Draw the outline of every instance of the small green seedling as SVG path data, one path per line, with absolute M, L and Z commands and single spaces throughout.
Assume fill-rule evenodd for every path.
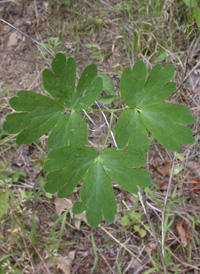
M 139 234 L 142 238 L 146 236 L 148 229 L 150 228 L 148 224 L 142 224 L 142 213 L 140 212 L 136 212 L 134 208 L 130 210 L 124 212 L 124 215 L 121 220 L 121 224 L 125 226 L 132 226 L 134 230 L 135 231 L 139 233 Z
M 59 38 L 60 37 L 50 37 L 47 39 L 47 43 L 42 43 L 42 45 L 46 47 L 48 49 L 54 54 L 58 48 L 62 43 Z M 41 51 L 42 51 L 44 55 L 46 53 L 46 51 L 42 49 Z
M 194 140 L 193 133 L 186 125 L 193 123 L 195 119 L 189 112 L 189 108 L 180 104 L 162 102 L 172 95 L 176 88 L 175 82 L 170 82 L 174 75 L 174 65 L 167 65 L 163 68 L 161 64 L 156 64 L 148 74 L 147 69 L 143 61 L 139 61 L 131 68 L 125 68 L 122 74 L 120 84 L 121 99 L 126 106 L 119 109 L 106 109 L 101 111 L 110 112 L 110 124 L 101 152 L 88 146 L 88 129 L 84 114 L 87 111 L 100 111 L 90 107 L 100 96 L 105 88 L 109 92 L 113 91 L 112 83 L 107 76 L 99 75 L 95 64 L 91 64 L 84 69 L 76 84 L 76 62 L 70 56 L 67 60 L 63 53 L 57 53 L 52 62 L 52 70 L 45 69 L 42 74 L 44 87 L 50 96 L 42 95 L 32 91 L 22 90 L 18 92 L 16 97 L 10 99 L 10 105 L 16 112 L 8 115 L 3 126 L 4 130 L 12 134 L 19 133 L 16 140 L 17 144 L 26 144 L 36 141 L 43 135 L 51 131 L 47 141 L 47 146 L 51 150 L 43 167 L 47 173 L 45 190 L 52 194 L 57 192 L 59 197 L 65 197 L 71 194 L 78 184 L 83 181 L 80 191 L 80 196 L 73 205 L 73 213 L 78 214 L 86 210 L 86 216 L 88 223 L 94 228 L 101 222 L 103 217 L 110 222 L 114 221 L 114 216 L 118 212 L 112 185 L 112 181 L 131 193 L 138 193 L 138 187 L 144 188 L 152 184 L 151 175 L 143 167 L 147 161 L 143 154 L 149 151 L 149 133 L 164 147 L 173 151 L 178 151 L 181 145 L 193 144 Z M 109 141 L 109 135 L 114 126 L 114 133 L 114 147 Z M 121 112 L 116 124 L 112 124 L 114 112 Z M 145 233 L 138 224 L 134 222 L 135 228 L 141 235 Z
M 13 170 L 11 167 L 11 163 L 5 163 L 2 161 L 0 161 L 0 182 L 2 182 L 3 186 L 6 182 L 6 184 L 10 184 L 18 182 L 21 178 L 25 178 L 26 176 L 26 172 L 24 171 Z

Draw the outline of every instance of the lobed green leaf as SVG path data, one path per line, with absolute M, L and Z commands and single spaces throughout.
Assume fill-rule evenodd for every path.
M 58 192 L 58 197 L 64 197 L 70 194 L 80 181 L 84 179 L 80 193 L 80 197 L 74 205 L 74 213 L 79 213 L 86 209 L 87 211 L 86 216 L 89 223 L 93 228 L 101 222 L 103 216 L 109 222 L 113 221 L 116 210 L 116 204 L 112 187 L 111 180 L 115 181 L 126 190 L 137 193 L 138 189 L 137 186 L 144 187 L 148 186 L 151 182 L 148 171 L 137 168 L 144 165 L 146 161 L 144 157 L 136 153 L 128 151 L 117 151 L 114 149 L 105 149 L 98 155 L 94 149 L 87 147 L 65 146 L 56 149 L 49 153 L 49 157 L 44 166 L 45 170 L 49 172 L 47 176 L 47 183 L 45 187 L 46 191 L 53 193 Z
M 85 121 L 82 116 L 78 113 L 74 111 L 63 116 L 64 108 L 59 103 L 52 99 L 46 96 L 29 91 L 21 91 L 17 93 L 18 97 L 13 97 L 10 101 L 11 106 L 15 109 L 25 111 L 18 113 L 14 113 L 7 116 L 3 128 L 10 133 L 14 134 L 20 132 L 16 140 L 18 144 L 27 144 L 31 142 L 35 141 L 43 135 L 47 133 L 52 130 L 47 142 L 48 148 L 55 148 L 60 146 L 69 145 L 85 145 L 87 138 L 87 126 Z
M 143 62 L 139 61 L 134 65 L 132 70 L 129 68 L 125 68 L 122 75 L 120 86 L 122 98 L 129 107 L 120 116 L 117 122 L 114 130 L 117 143 L 120 148 L 125 148 L 128 144 L 128 149 L 142 153 L 148 152 L 149 144 L 146 130 L 149 130 L 154 137 L 165 147 L 170 150 L 175 151 L 180 150 L 180 144 L 186 145 L 194 142 L 193 134 L 191 130 L 183 126 L 182 124 L 190 124 L 194 122 L 194 117 L 189 114 L 189 109 L 185 106 L 169 103 L 160 103 L 164 100 L 171 96 L 176 87 L 175 83 L 169 81 L 173 78 L 174 72 L 174 65 L 167 65 L 163 68 L 161 64 L 158 64 L 153 67 L 146 80 L 146 68 Z
M 21 132 L 17 137 L 16 143 L 21 144 L 27 144 L 31 142 L 35 141 L 40 137 L 51 130 L 56 124 L 62 115 L 64 110 L 60 104 L 48 97 L 40 94 L 35 93 L 31 91 L 20 91 L 17 93 L 18 97 L 13 97 L 10 101 L 10 105 L 16 110 L 20 110 L 25 112 L 11 114 L 6 117 L 6 121 L 3 126 L 4 130 L 8 131 L 10 133 L 16 133 Z
M 80 110 L 88 108 L 100 95 L 103 87 L 102 80 L 100 77 L 97 77 L 97 69 L 96 65 L 92 64 L 85 68 L 79 80 L 77 88 L 73 94 L 72 103 L 72 107 L 77 110 Z
M 97 70 L 96 65 L 93 64 L 86 67 L 83 72 L 78 82 L 77 89 L 75 85 L 76 79 L 76 64 L 73 58 L 66 59 L 65 55 L 62 53 L 57 53 L 52 62 L 52 70 L 45 69 L 43 72 L 43 79 L 44 87 L 54 99 L 48 97 L 31 91 L 19 91 L 16 96 L 10 100 L 10 104 L 13 109 L 21 113 L 15 113 L 7 116 L 6 121 L 3 128 L 10 133 L 16 133 L 20 132 L 17 138 L 17 143 L 20 144 L 24 143 L 25 144 L 35 141 L 43 135 L 52 130 L 47 143 L 49 148 L 55 148 L 66 145 L 85 145 L 87 138 L 87 126 L 82 116 L 77 111 L 89 107 L 99 96 L 102 90 L 102 79 L 97 76 Z M 64 106 L 72 109 L 71 113 L 64 115 Z
M 97 160 L 89 169 L 87 173 L 81 188 L 80 194 L 80 198 L 82 202 L 79 201 L 79 205 L 80 206 L 76 205 L 76 212 L 82 210 L 82 206 L 87 209 L 86 216 L 88 222 L 92 227 L 96 227 L 102 220 L 103 215 L 107 221 L 111 222 L 114 220 L 114 216 L 117 212 L 117 208 L 115 198 L 111 181 L 105 172 L 99 160 Z
M 145 188 L 151 184 L 151 179 L 149 174 L 147 170 L 141 169 L 135 169 L 140 167 L 146 163 L 146 159 L 138 154 L 133 152 L 127 151 L 119 151 L 112 149 L 105 149 L 100 154 L 102 160 L 102 164 L 104 169 L 108 176 L 118 184 L 124 189 L 132 193 L 138 193 L 138 187 Z
M 88 108 L 99 96 L 101 94 L 103 87 L 103 82 L 101 78 L 97 74 L 97 69 L 96 65 L 92 64 L 86 67 L 81 75 L 76 89 L 75 83 L 76 81 L 76 64 L 74 59 L 69 56 L 68 61 L 63 53 L 57 53 L 55 57 L 52 62 L 52 70 L 46 69 L 43 72 L 43 83 L 45 88 L 57 101 L 66 106 L 72 108 L 76 110 L 80 110 Z
M 49 137 L 47 142 L 47 146 L 52 149 L 58 147 L 68 145 L 85 145 L 85 144 L 87 140 L 87 125 L 85 121 L 82 116 L 77 112 L 73 111 L 61 117 L 61 118 L 55 126 L 52 131 Z
M 149 142 L 148 138 L 147 131 L 141 119 L 140 115 L 136 109 L 126 109 L 120 116 L 115 127 L 114 131 L 117 144 L 120 149 L 124 149 L 128 144 L 128 149 L 132 151 L 137 151 L 142 153 L 146 153 L 148 151 L 149 147 Z
M 103 84 L 103 90 L 109 92 L 107 93 L 112 93 L 114 90 L 114 85 L 113 87 L 112 79 L 107 75 L 100 73 L 98 73 L 98 78 L 99 76 L 102 80 Z
M 120 83 L 120 90 L 124 101 L 129 107 L 133 108 L 137 106 L 138 105 L 138 101 L 137 97 L 138 95 L 141 91 L 144 86 L 146 80 L 147 70 L 145 65 L 142 61 L 138 61 L 133 67 L 133 69 L 129 68 L 125 68 L 122 74 L 121 80 Z
M 43 80 L 43 84 L 45 88 L 52 97 L 63 104 L 68 107 L 71 107 L 71 103 L 74 90 L 75 90 L 76 72 L 76 63 L 74 59 L 74 58 L 69 57 L 67 61 L 65 55 L 61 53 L 57 53 L 55 57 L 52 62 L 52 71 L 48 69 L 45 69 L 42 74 Z
M 170 64 L 171 65 L 167 65 L 162 69 L 162 64 L 158 64 L 153 67 L 145 84 L 143 88 L 137 95 L 138 102 L 137 107 L 141 108 L 144 106 L 156 103 L 158 103 L 166 99 L 170 96 L 171 96 L 174 91 L 176 87 L 176 84 L 172 82 L 168 83 L 173 77 L 174 73 L 174 66 Z
M 179 151 L 180 147 L 179 143 L 185 145 L 194 143 L 193 132 L 188 128 L 179 124 L 190 124 L 194 122 L 194 117 L 189 114 L 189 109 L 183 105 L 168 103 L 164 103 L 162 104 L 157 104 L 150 106 L 145 107 L 141 112 L 141 118 L 143 122 L 146 127 L 159 142 L 162 146 L 170 150 L 175 151 Z
M 156 52 L 154 53 L 156 54 L 152 54 L 154 55 L 150 58 L 150 62 L 154 64 L 159 63 L 165 60 L 166 60 L 167 56 L 167 54 L 165 50 L 161 48 Z

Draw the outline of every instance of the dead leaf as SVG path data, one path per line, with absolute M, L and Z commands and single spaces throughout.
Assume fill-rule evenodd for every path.
M 165 176 L 169 175 L 169 170 L 171 167 L 171 162 L 168 157 L 165 157 L 165 161 L 160 165 L 157 165 L 156 168 L 157 172 L 163 176 L 163 177 L 167 177 Z
M 18 40 L 22 37 L 21 36 L 18 32 L 15 31 L 11 33 L 8 40 L 7 47 L 10 48 L 17 45 L 18 44 Z
M 77 219 L 83 220 L 86 224 L 87 223 L 86 214 L 87 213 L 83 212 L 79 214 L 76 214 L 75 217 Z M 76 219 L 75 224 L 76 229 L 80 230 L 81 221 L 77 220 Z M 73 214 L 72 215 L 73 217 Z
M 136 201 L 137 199 L 137 198 L 131 194 L 129 193 L 127 193 L 127 197 L 130 201 L 133 205 Z
M 187 166 L 189 166 L 187 167 L 197 175 L 195 176 L 199 176 L 200 178 L 200 163 L 199 163 L 195 161 L 191 161 L 189 162 L 188 162 Z
M 32 228 L 33 224 L 33 220 L 34 220 L 35 228 L 36 230 L 40 230 L 40 220 L 38 216 L 36 215 L 30 214 L 32 215 L 29 215 L 27 219 L 26 224 L 28 227 L 28 228 Z
M 62 270 L 64 274 L 70 274 L 71 272 L 72 261 L 74 260 L 75 256 L 75 251 L 70 251 L 68 256 L 66 257 L 64 257 L 60 256 L 56 257 L 56 263 L 61 270 Z
M 72 206 L 72 201 L 70 199 L 64 198 L 56 198 L 54 201 L 55 207 L 58 214 L 59 215 L 61 215 L 63 211 L 64 211 L 70 207 Z
M 192 190 L 192 191 L 196 192 L 200 192 L 200 179 L 197 177 L 193 178 L 190 178 L 189 181 L 189 185 Z
M 160 185 L 160 190 L 163 190 L 164 191 L 168 189 L 169 182 L 165 181 L 166 182 L 162 182 Z
M 145 249 L 146 250 L 147 250 L 149 254 L 152 254 L 155 250 L 156 252 L 157 246 L 158 245 L 154 242 L 150 242 L 152 243 L 149 243 Z
M 182 243 L 185 248 L 189 243 L 190 242 L 192 237 L 191 234 L 190 229 L 188 224 L 183 218 L 179 217 L 176 224 L 176 228 L 179 235 Z
M 54 202 L 57 213 L 60 215 L 62 214 L 62 212 L 68 209 L 72 206 L 72 201 L 70 199 L 64 198 L 56 198 Z M 86 223 L 87 223 L 86 216 L 85 212 L 80 213 L 82 214 L 77 214 L 76 213 L 75 218 L 81 220 L 76 220 L 75 220 L 74 224 L 76 228 L 77 229 L 79 230 L 80 229 L 81 221 L 79 221 L 82 220 Z M 73 215 L 72 210 L 71 208 L 69 212 L 70 214 L 70 218 L 73 219 L 74 217 L 74 213 Z
M 74 47 L 74 44 L 70 42 L 66 42 L 65 45 L 67 49 L 70 49 Z
M 132 269 L 133 269 L 137 268 L 140 264 L 138 260 L 134 258 L 132 258 L 129 264 L 129 268 Z
M 17 233 L 19 232 L 19 228 L 14 228 L 13 230 L 9 229 L 7 229 L 8 234 L 9 233 L 14 233 L 12 234 Z

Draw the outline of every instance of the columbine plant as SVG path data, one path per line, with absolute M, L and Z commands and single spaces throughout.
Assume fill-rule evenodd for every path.
M 171 103 L 163 103 L 175 90 L 176 84 L 170 81 L 174 74 L 174 65 L 166 65 L 163 69 L 161 64 L 155 65 L 147 77 L 147 70 L 145 64 L 141 61 L 137 62 L 132 68 L 125 68 L 122 74 L 120 85 L 121 96 L 127 106 L 121 114 L 114 128 L 115 139 L 119 150 L 112 148 L 105 148 L 106 142 L 102 151 L 98 152 L 92 148 L 85 145 L 87 141 L 87 125 L 82 115 L 82 110 L 87 110 L 102 93 L 104 77 L 98 75 L 96 65 L 92 64 L 85 68 L 76 86 L 76 61 L 72 58 L 66 59 L 64 54 L 58 52 L 52 62 L 52 70 L 45 69 L 42 74 L 44 87 L 52 98 L 30 91 L 23 90 L 18 92 L 16 97 L 10 98 L 10 105 L 17 112 L 8 115 L 3 129 L 13 134 L 19 133 L 16 140 L 17 144 L 27 144 L 35 141 L 43 135 L 51 131 L 47 141 L 48 148 L 52 150 L 43 168 L 49 173 L 46 178 L 47 182 L 45 188 L 50 193 L 58 192 L 58 197 L 65 197 L 72 193 L 75 187 L 83 180 L 79 197 L 74 204 L 73 211 L 76 215 L 86 210 L 87 221 L 92 227 L 96 227 L 101 221 L 103 216 L 107 221 L 112 222 L 117 211 L 116 203 L 111 180 L 126 190 L 132 193 L 138 193 L 138 187 L 145 188 L 151 184 L 151 178 L 147 170 L 139 168 L 147 163 L 143 154 L 149 151 L 148 130 L 163 147 L 173 151 L 178 151 L 181 144 L 185 145 L 194 143 L 193 132 L 185 126 L 194 122 L 194 117 L 189 114 L 189 109 L 183 105 Z M 106 140 L 107 142 L 113 121 L 113 114 L 115 110 L 111 109 L 110 125 Z

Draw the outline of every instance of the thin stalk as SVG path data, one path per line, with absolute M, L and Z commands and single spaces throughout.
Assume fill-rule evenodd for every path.
M 144 211 L 146 215 L 148 223 L 149 223 L 153 237 L 156 243 L 156 247 L 157 246 L 160 258 L 164 273 L 164 274 L 168 274 L 166 265 L 163 253 L 162 252 L 162 248 L 159 241 L 157 236 L 156 233 L 154 226 L 149 215 L 148 208 L 148 207 L 145 194 L 144 189 L 139 188 L 139 192 L 138 192 L 140 200 L 141 203 Z
M 128 109 L 128 107 L 122 107 L 124 108 L 114 109 L 100 109 L 102 108 L 99 109 L 87 108 L 87 111 L 91 111 L 102 112 L 108 112 L 112 113 L 113 111 L 113 113 L 125 110 L 126 109 Z M 65 110 L 68 111 L 74 111 L 72 110 L 74 109 L 70 108 L 65 107 Z
M 167 203 L 168 198 L 171 190 L 172 179 L 174 170 L 174 162 L 176 155 L 176 154 L 175 152 L 173 158 L 172 162 L 172 166 L 170 174 L 169 182 L 166 195 L 164 201 L 162 212 L 162 222 L 161 220 L 162 224 L 162 253 L 164 258 L 165 256 L 165 245 L 164 247 L 165 241 L 165 231 L 164 227 L 165 219 L 165 214 Z
M 113 114 L 115 113 L 111 112 L 110 124 L 108 130 L 107 136 L 106 137 L 102 150 L 104 149 L 107 143 L 110 133 L 113 119 Z
M 86 110 L 91 111 L 95 111 L 99 112 L 103 111 L 104 112 L 108 112 L 112 113 L 122 111 L 128 108 L 129 107 L 122 107 L 124 108 L 114 109 L 97 109 L 89 108 Z
M 88 118 L 92 123 L 100 132 L 105 138 L 106 136 L 106 135 L 100 128 L 93 120 L 84 109 L 83 111 Z M 110 141 L 113 145 L 114 147 L 114 143 L 110 140 Z
M 104 133 L 93 120 L 87 113 L 84 109 L 83 111 L 88 118 L 92 123 L 103 135 L 103 136 L 107 137 L 106 136 Z
M 97 101 L 95 101 L 96 104 L 101 111 L 101 112 L 102 115 L 108 127 L 109 127 L 109 123 L 107 119 L 105 114 L 104 114 L 103 110 L 101 110 L 101 108 Z M 111 135 L 116 148 L 118 148 L 117 145 L 115 138 L 115 137 L 112 130 L 110 130 L 110 133 Z
M 17 31 L 24 36 L 29 39 L 34 43 L 40 46 L 48 52 L 53 58 L 55 57 L 52 53 L 52 52 L 39 42 L 34 39 L 17 28 L 8 22 L 1 18 L 0 17 L 0 21 L 1 21 L 6 24 L 12 28 Z
M 125 243 L 122 243 L 117 239 L 108 231 L 103 227 L 100 225 L 99 226 L 105 233 L 109 235 L 109 237 L 111 237 L 114 241 L 120 245 L 120 247 L 124 248 L 129 254 L 138 260 L 141 264 L 143 263 L 141 259 L 136 255 L 128 248 L 126 247 Z

